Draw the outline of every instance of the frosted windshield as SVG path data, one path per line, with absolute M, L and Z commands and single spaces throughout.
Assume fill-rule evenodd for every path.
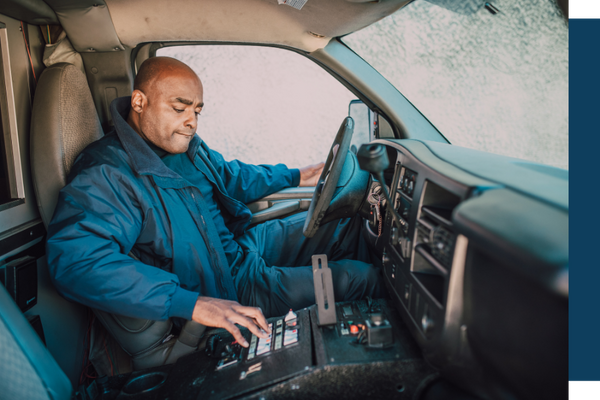
M 562 168 L 568 169 L 568 27 L 560 11 L 552 0 L 501 0 L 452 11 L 424 0 L 418 0 L 377 23 L 343 38 L 343 42 L 373 66 L 405 95 L 452 144 L 538 162 Z

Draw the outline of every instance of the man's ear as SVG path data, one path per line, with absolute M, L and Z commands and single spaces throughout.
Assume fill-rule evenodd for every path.
M 138 90 L 134 90 L 131 97 L 131 107 L 132 111 L 137 112 L 135 113 L 141 114 L 144 109 L 146 108 L 148 100 L 147 97 L 142 91 Z

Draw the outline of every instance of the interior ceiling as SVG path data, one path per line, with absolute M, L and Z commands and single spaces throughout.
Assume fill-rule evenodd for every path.
M 392 13 L 411 0 L 387 0 L 379 2 L 356 3 L 344 0 L 308 0 L 302 9 L 298 10 L 287 5 L 279 5 L 277 0 L 129 0 L 105 0 L 118 36 L 123 44 L 133 47 L 142 42 L 196 40 L 274 43 L 311 51 L 325 46 L 331 38 L 358 30 Z M 323 36 L 323 38 L 314 37 L 310 32 Z
M 307 0 L 300 11 L 276 0 L 0 0 L 0 13 L 33 24 L 61 24 L 78 52 L 103 52 L 124 50 L 124 45 L 132 48 L 143 42 L 170 41 L 220 41 L 279 44 L 311 52 L 323 47 L 334 37 L 341 36 L 363 28 L 391 14 L 413 0 Z
M 301 10 L 285 5 L 278 4 L 278 0 L 0 0 L 0 13 L 33 24 L 62 24 L 76 50 L 82 52 L 120 51 L 124 49 L 123 45 L 134 47 L 143 42 L 168 41 L 224 41 L 278 44 L 309 51 L 324 47 L 332 37 L 338 37 L 361 29 L 396 11 L 413 0 L 308 0 Z M 428 0 L 438 4 L 454 5 L 461 4 L 461 0 Z M 568 0 L 557 0 L 562 9 L 566 10 Z
M 67 33 L 75 49 L 81 52 L 123 51 L 123 46 L 134 47 L 143 42 L 170 41 L 226 41 L 277 44 L 309 51 L 324 47 L 332 37 L 341 36 L 363 28 L 391 14 L 413 0 L 308 0 L 300 11 L 285 4 L 278 4 L 278 0 L 0 0 L 0 13 L 34 24 L 61 24 Z

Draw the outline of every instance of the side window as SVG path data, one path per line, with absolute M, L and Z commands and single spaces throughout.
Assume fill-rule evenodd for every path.
M 205 106 L 199 118 L 197 133 L 211 148 L 220 152 L 227 160 L 236 159 L 247 163 L 260 164 L 284 163 L 291 167 L 300 167 L 325 160 L 331 144 L 343 120 L 348 114 L 349 103 L 356 97 L 334 78 L 316 64 L 302 56 L 291 51 L 269 47 L 228 45 L 173 46 L 158 50 L 157 55 L 174 57 L 188 64 L 199 76 L 203 82 Z

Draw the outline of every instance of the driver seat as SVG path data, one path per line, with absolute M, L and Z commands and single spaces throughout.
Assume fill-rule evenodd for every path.
M 103 132 L 86 78 L 82 72 L 73 64 L 59 63 L 46 68 L 38 81 L 34 99 L 32 113 L 30 146 L 33 181 L 40 214 L 46 229 L 50 222 L 57 204 L 59 192 L 66 184 L 68 174 L 76 158 L 85 147 L 103 136 Z M 193 321 L 188 321 L 176 340 L 168 340 L 173 324 L 171 320 L 163 321 L 154 321 L 117 315 L 94 309 L 94 313 L 127 354 L 131 356 L 133 369 L 138 370 L 174 362 L 181 356 L 196 350 L 205 327 Z

